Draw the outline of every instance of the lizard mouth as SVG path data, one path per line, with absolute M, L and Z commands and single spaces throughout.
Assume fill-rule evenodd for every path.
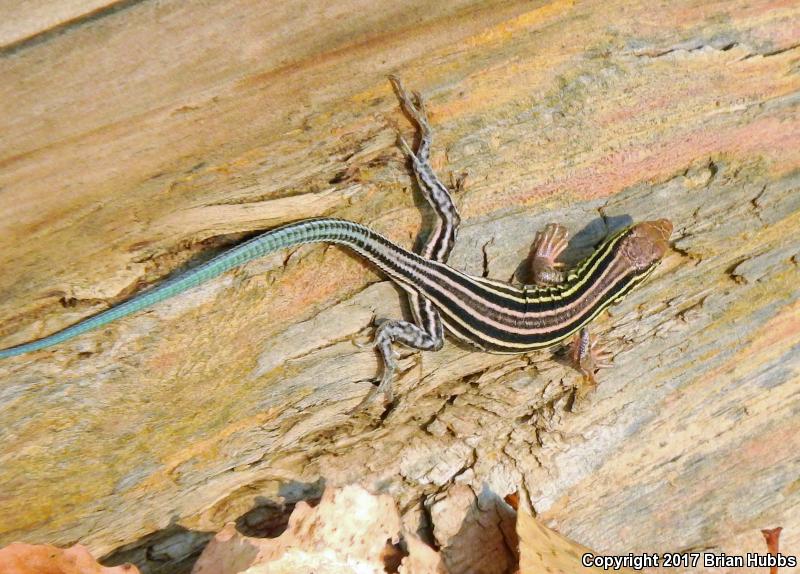
M 638 224 L 633 227 L 634 236 L 645 238 L 655 245 L 663 246 L 665 252 L 670 237 L 673 230 L 673 224 L 667 219 L 663 218 L 658 220 L 646 221 Z
M 648 226 L 653 232 L 659 234 L 663 241 L 668 242 L 673 230 L 673 224 L 667 219 L 663 218 L 657 220 L 644 222 L 642 225 Z
M 629 236 L 625 241 L 623 247 L 623 252 L 636 269 L 643 269 L 661 260 L 669 249 L 669 238 L 673 229 L 672 223 L 668 219 L 662 219 L 647 221 L 634 225 Z

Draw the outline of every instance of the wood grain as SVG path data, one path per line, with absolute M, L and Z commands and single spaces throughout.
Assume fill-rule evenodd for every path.
M 45 41 L 50 37 L 98 17 L 102 17 L 114 10 L 132 4 L 131 0 L 62 0 L 56 3 L 45 0 L 26 0 L 22 2 L 15 0 L 0 0 L 0 50 L 6 53 L 23 48 L 39 41 Z
M 457 198 L 465 222 L 451 263 L 470 272 L 509 280 L 524 260 L 536 230 L 549 221 L 561 221 L 575 234 L 568 256 L 573 262 L 609 231 L 629 220 L 668 216 L 676 225 L 675 250 L 654 278 L 595 325 L 617 355 L 596 390 L 581 388 L 578 374 L 549 352 L 513 357 L 487 355 L 449 342 L 441 353 L 403 355 L 396 408 L 384 419 L 346 414 L 365 394 L 379 364 L 373 352 L 351 344 L 369 339 L 372 319 L 403 315 L 402 296 L 367 265 L 335 248 L 307 247 L 251 263 L 184 296 L 52 349 L 0 363 L 0 542 L 85 543 L 94 554 L 131 559 L 145 572 L 177 572 L 225 522 L 321 493 L 322 485 L 355 482 L 394 494 L 406 520 L 436 534 L 426 507 L 441 505 L 456 482 L 486 496 L 521 490 L 539 518 L 569 538 L 601 552 L 666 551 L 706 548 L 731 554 L 763 549 L 762 528 L 783 526 L 782 552 L 800 554 L 800 417 L 800 242 L 800 9 L 790 1 L 670 2 L 383 2 L 135 2 L 82 19 L 92 3 L 76 3 L 55 20 L 28 14 L 3 25 L 0 65 L 0 327 L 4 347 L 53 332 L 252 232 L 304 217 L 330 215 L 358 220 L 408 246 L 429 219 L 395 140 L 397 131 L 412 134 L 385 77 L 394 72 L 425 95 L 435 130 L 434 161 L 441 174 L 468 172 L 467 187 Z

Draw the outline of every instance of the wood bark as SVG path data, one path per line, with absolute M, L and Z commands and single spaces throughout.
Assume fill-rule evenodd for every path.
M 593 390 L 553 351 L 511 357 L 486 354 L 449 341 L 440 353 L 403 352 L 394 408 L 385 416 L 347 414 L 367 392 L 380 364 L 374 352 L 352 344 L 370 341 L 373 319 L 407 315 L 402 294 L 367 264 L 335 247 L 309 246 L 257 260 L 180 297 L 52 349 L 0 362 L 0 542 L 86 544 L 93 554 L 133 560 L 144 572 L 177 572 L 229 520 L 261 528 L 297 500 L 319 496 L 324 484 L 359 483 L 395 497 L 407 523 L 450 548 L 482 532 L 493 557 L 484 571 L 503 571 L 512 561 L 496 525 L 503 522 L 482 502 L 519 490 L 541 519 L 564 535 L 603 553 L 707 550 L 735 554 L 763 549 L 760 529 L 783 525 L 782 551 L 800 554 L 800 241 L 800 7 L 792 1 L 476 1 L 209 2 L 64 2 L 59 13 L 0 1 L 0 332 L 3 347 L 43 336 L 99 311 L 261 229 L 322 214 L 361 221 L 408 248 L 432 220 L 395 139 L 413 135 L 386 78 L 392 72 L 425 96 L 435 131 L 434 162 L 442 177 L 467 172 L 466 189 L 456 196 L 464 221 L 451 264 L 498 279 L 517 279 L 536 230 L 551 221 L 563 222 L 574 235 L 566 258 L 575 262 L 608 232 L 629 221 L 668 216 L 675 224 L 674 249 L 655 276 L 592 327 L 615 352 L 615 365 Z

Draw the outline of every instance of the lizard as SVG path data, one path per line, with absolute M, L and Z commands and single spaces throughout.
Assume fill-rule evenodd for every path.
M 408 294 L 413 321 L 386 319 L 377 321 L 373 342 L 382 357 L 383 369 L 378 382 L 361 404 L 381 393 L 387 403 L 393 400 L 391 384 L 397 366 L 395 344 L 423 351 L 438 351 L 443 347 L 445 330 L 453 336 L 487 352 L 513 354 L 554 346 L 573 337 L 571 357 L 585 378 L 595 383 L 595 371 L 609 366 L 609 355 L 592 341 L 586 324 L 649 277 L 667 252 L 673 224 L 667 219 L 645 221 L 623 228 L 602 241 L 595 251 L 567 273 L 557 259 L 567 246 L 568 232 L 561 224 L 550 223 L 535 236 L 529 270 L 533 283 L 521 285 L 467 274 L 446 264 L 459 232 L 460 216 L 449 190 L 434 172 L 430 160 L 432 132 L 422 97 L 416 92 L 410 95 L 396 76 L 389 77 L 401 107 L 418 129 L 419 141 L 415 150 L 399 135 L 398 141 L 409 159 L 420 190 L 438 218 L 418 253 L 406 249 L 360 223 L 337 218 L 324 217 L 301 220 L 265 232 L 222 253 L 203 264 L 136 295 L 119 304 L 47 336 L 0 350 L 0 359 L 44 349 L 151 306 L 209 280 L 237 266 L 275 251 L 309 243 L 337 244 L 355 252 L 374 265 Z

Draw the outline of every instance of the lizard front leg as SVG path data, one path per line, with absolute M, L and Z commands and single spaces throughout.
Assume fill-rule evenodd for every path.
M 568 233 L 565 227 L 558 224 L 550 223 L 544 229 L 536 235 L 530 269 L 531 279 L 538 285 L 554 285 L 563 281 L 562 263 L 557 263 L 556 260 L 567 246 Z M 595 385 L 597 381 L 595 375 L 597 370 L 610 367 L 611 354 L 591 338 L 588 327 L 584 327 L 574 336 L 570 350 L 570 357 L 575 366 L 591 384 Z
M 530 263 L 530 277 L 536 285 L 554 285 L 563 282 L 563 274 L 560 269 L 564 267 L 564 263 L 557 263 L 556 260 L 567 246 L 568 232 L 565 227 L 551 222 L 542 231 L 537 232 L 534 242 L 533 254 Z
M 592 339 L 589 333 L 588 327 L 583 327 L 579 332 L 574 335 L 570 350 L 570 356 L 577 369 L 583 374 L 585 379 L 593 385 L 597 385 L 596 372 L 603 368 L 608 368 L 612 366 L 611 362 L 612 354 L 601 345 L 598 345 L 598 341 Z

